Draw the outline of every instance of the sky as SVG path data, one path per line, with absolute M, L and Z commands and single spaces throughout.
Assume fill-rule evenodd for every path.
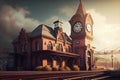
M 11 45 L 12 40 L 16 38 L 21 28 L 25 28 L 27 32 L 31 32 L 34 29 L 39 25 L 41 24 L 45 24 L 49 26 L 53 27 L 53 22 L 59 19 L 62 20 L 63 24 L 63 29 L 69 36 L 70 34 L 70 26 L 69 22 L 70 18 L 74 15 L 77 9 L 79 4 L 79 0 L 0 0 L 0 46 L 1 46 L 12 49 L 10 48 L 12 48 L 12 43 Z M 96 51 L 106 50 L 119 49 L 120 49 L 120 36 L 119 38 L 120 30 L 120 0 L 83 0 L 86 11 L 91 14 L 94 21 L 94 35 L 93 46 L 96 47 Z

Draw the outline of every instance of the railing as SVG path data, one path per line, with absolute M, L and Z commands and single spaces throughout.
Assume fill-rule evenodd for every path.
M 19 79 L 28 79 L 26 80 L 33 79 L 80 79 L 83 78 L 81 79 L 86 78 L 91 79 L 92 78 L 96 78 L 102 76 L 102 77 L 106 75 L 107 73 L 107 71 L 0 71 L 0 80 L 12 80 L 16 79 L 14 80 Z

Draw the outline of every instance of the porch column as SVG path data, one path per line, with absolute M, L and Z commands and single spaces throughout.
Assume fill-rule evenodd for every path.
M 42 57 L 39 53 L 37 61 L 38 60 L 37 62 L 39 63 L 36 65 L 41 66 L 42 66 Z
M 65 65 L 65 60 L 62 60 L 61 65 L 63 67 L 65 67 L 66 63 Z
M 32 57 L 32 67 L 35 67 L 36 65 L 36 59 L 34 54 Z
M 48 64 L 47 59 L 43 59 L 42 62 L 42 66 L 46 66 Z
M 53 60 L 53 62 L 52 66 L 57 66 L 57 62 L 54 58 Z

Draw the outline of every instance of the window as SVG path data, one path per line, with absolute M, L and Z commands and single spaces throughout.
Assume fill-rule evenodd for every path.
M 24 51 L 27 51 L 27 45 L 25 43 L 24 47 Z
M 63 50 L 62 44 L 58 44 L 56 48 L 56 50 L 60 51 L 64 51 Z
M 22 52 L 26 52 L 27 50 L 27 45 L 25 43 L 22 48 Z
M 88 44 L 87 47 L 90 48 L 90 44 Z
M 24 46 L 22 46 L 22 52 L 24 52 Z
M 52 43 L 50 41 L 47 46 L 48 51 L 49 50 L 52 50 L 53 48 Z
M 91 57 L 91 54 L 89 50 L 87 53 L 87 57 Z
M 70 45 L 67 49 L 66 47 L 66 52 L 70 52 Z
M 44 45 L 46 45 L 46 42 L 44 42 Z

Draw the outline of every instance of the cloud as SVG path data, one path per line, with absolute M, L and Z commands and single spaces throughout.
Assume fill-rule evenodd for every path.
M 29 11 L 21 7 L 17 7 L 15 8 L 11 6 L 7 5 L 2 5 L 4 6 L 0 7 L 0 29 L 1 27 L 0 32 L 1 41 L 0 39 L 0 45 L 5 45 L 5 43 L 7 44 L 9 43 L 10 45 L 10 43 L 18 33 L 22 27 L 26 29 L 27 31 L 31 31 L 34 27 L 39 25 L 40 23 L 39 21 L 32 18 L 27 17 L 30 13 Z
M 120 26 L 119 22 L 118 24 L 111 23 L 107 23 L 108 19 L 105 15 L 98 12 L 97 13 L 95 9 L 91 9 L 86 11 L 89 12 L 91 14 L 94 21 L 94 29 L 93 27 L 94 31 L 94 35 L 93 46 L 95 46 L 97 51 L 102 50 L 108 50 L 115 49 L 119 48 L 120 50 L 120 45 L 119 47 L 120 41 L 119 35 L 120 33 Z M 72 8 L 67 6 L 64 6 L 60 8 L 59 11 L 60 13 L 69 17 L 72 17 L 74 15 L 74 11 L 76 11 Z M 63 20 L 65 23 L 65 27 L 66 25 L 67 27 L 68 28 L 64 27 L 64 28 L 67 34 L 68 33 L 69 35 L 70 31 L 71 30 L 68 30 L 70 25 L 69 24 L 67 21 Z
M 37 26 L 42 23 L 39 21 L 29 17 L 27 17 L 30 13 L 29 11 L 21 7 L 14 7 L 7 5 L 5 5 L 0 8 L 0 35 L 1 39 L 0 40 L 0 44 L 4 45 L 9 43 L 17 36 L 19 31 L 20 31 L 20 28 L 24 27 L 27 31 L 31 31 Z M 101 14 L 97 12 L 93 9 L 91 9 L 86 12 L 89 12 L 91 14 L 94 21 L 94 37 L 93 44 L 96 48 L 96 50 L 103 50 L 114 49 L 120 47 L 119 44 L 120 44 L 120 40 L 119 36 L 120 32 L 120 24 L 112 24 L 107 23 L 107 17 L 102 14 Z M 59 19 L 62 20 L 63 24 L 63 31 L 70 35 L 70 25 L 67 19 L 62 19 L 57 16 L 51 16 L 51 17 L 41 22 L 43 23 L 49 26 L 54 26 L 53 23 L 54 21 Z M 67 6 L 64 6 L 59 9 L 59 11 L 60 13 L 66 16 L 71 17 L 74 15 L 74 9 Z
M 54 26 L 53 22 L 59 19 L 62 20 L 63 24 L 64 32 L 67 32 L 65 33 L 70 34 L 70 29 L 69 31 L 70 26 L 69 22 L 68 22 L 65 20 L 61 19 L 56 16 L 53 16 L 49 18 L 44 21 L 40 22 L 39 21 L 32 18 L 27 17 L 30 13 L 29 11 L 21 7 L 17 7 L 15 8 L 11 6 L 7 5 L 5 5 L 1 7 L 0 10 L 0 29 L 1 27 L 0 32 L 0 38 L 1 36 L 0 45 L 3 46 L 8 46 L 8 44 L 11 45 L 12 40 L 18 35 L 21 28 L 25 28 L 27 31 L 27 32 L 31 31 L 30 32 L 36 27 L 40 24 L 42 23 L 52 27 L 53 29 L 54 27 Z
M 53 16 L 49 18 L 42 22 L 43 23 L 53 28 L 54 28 L 54 26 L 53 22 L 59 19 L 57 16 Z
M 119 46 L 120 48 L 119 43 L 120 45 L 120 40 L 119 36 L 120 32 L 120 24 L 113 24 L 107 23 L 107 18 L 101 14 L 97 12 L 93 9 L 87 11 L 90 12 L 93 18 L 94 22 L 94 39 L 93 43 L 95 47 L 96 45 L 97 50 L 104 50 L 117 49 Z
M 75 13 L 73 8 L 72 8 L 68 6 L 64 6 L 60 8 L 59 11 L 60 13 L 70 17 L 73 16 L 74 12 Z

